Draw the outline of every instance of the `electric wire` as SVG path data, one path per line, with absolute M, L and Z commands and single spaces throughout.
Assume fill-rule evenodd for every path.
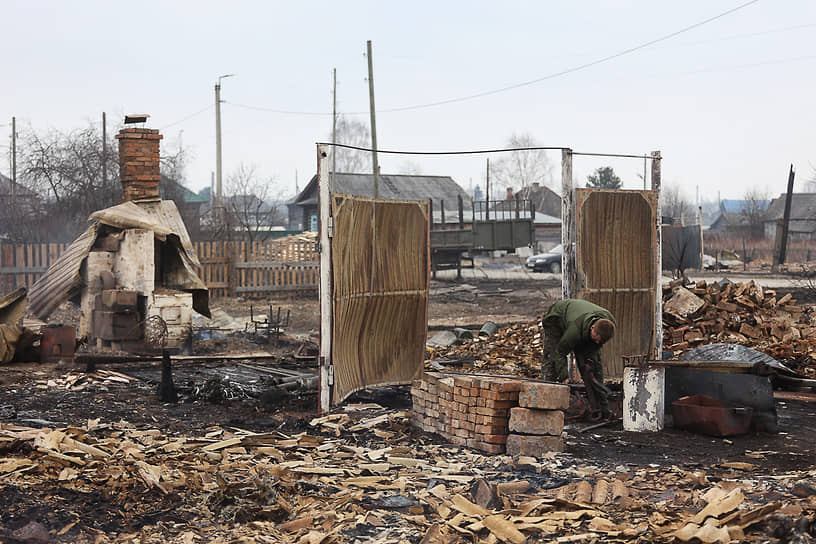
M 469 95 L 420 104 L 390 108 L 379 109 L 377 113 L 391 113 L 417 110 L 466 101 L 497 94 L 531 85 L 580 71 L 632 53 L 664 41 L 722 18 L 756 3 L 761 0 L 749 0 L 749 1 L 703 20 L 670 33 L 624 50 L 577 66 L 549 74 L 545 76 L 515 84 Z M 231 103 L 238 107 L 273 113 L 296 115 L 327 116 L 333 115 L 329 112 L 314 112 L 285 110 Z M 344 112 L 348 115 L 368 115 L 368 111 Z
M 211 104 L 204 108 L 188 115 L 185 117 L 172 123 L 162 126 L 160 130 L 163 130 L 186 121 L 192 118 L 205 112 L 214 107 L 215 106 Z
M 488 154 L 511 152 L 530 151 L 562 151 L 569 148 L 561 146 L 530 146 L 530 147 L 496 148 L 477 150 L 449 151 L 414 151 L 388 150 L 378 149 L 376 153 L 400 155 L 465 155 Z M 598 153 L 571 151 L 572 155 L 613 157 L 626 158 L 653 159 L 657 157 L 650 155 L 624 154 L 616 153 Z M 364 147 L 328 142 L 318 142 L 317 145 L 323 145 L 372 153 L 373 149 Z
M 581 65 L 531 80 L 508 86 L 467 96 L 418 105 L 379 110 L 382 112 L 397 112 L 431 107 L 470 100 L 503 92 L 535 84 L 544 81 L 580 71 L 585 69 L 629 54 L 666 40 L 714 21 L 756 3 L 761 0 L 752 0 L 704 20 L 668 34 L 644 43 Z

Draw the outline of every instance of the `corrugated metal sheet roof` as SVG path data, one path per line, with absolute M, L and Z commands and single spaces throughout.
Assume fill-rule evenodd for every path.
M 173 201 L 145 201 L 137 203 L 130 201 L 96 212 L 89 217 L 93 222 L 89 229 L 73 242 L 32 287 L 29 296 L 29 302 L 32 313 L 44 321 L 61 303 L 77 294 L 81 285 L 81 267 L 96 239 L 100 224 L 122 229 L 137 228 L 151 230 L 159 240 L 166 241 L 179 252 L 184 269 L 173 273 L 174 287 L 193 292 L 193 308 L 203 315 L 209 316 L 208 292 L 204 283 L 198 276 L 195 268 L 200 265 L 180 215 Z

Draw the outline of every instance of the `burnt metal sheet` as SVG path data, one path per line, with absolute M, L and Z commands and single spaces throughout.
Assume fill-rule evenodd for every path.
M 0 298 L 0 323 L 5 324 L 15 324 L 19 322 L 23 319 L 26 309 L 26 298 L 27 290 L 22 287 Z
M 334 366 L 334 383 L 331 402 L 337 404 L 353 392 L 375 385 L 392 385 L 409 383 L 421 374 L 424 357 L 429 279 L 428 202 L 383 200 L 334 194 L 331 201 L 334 231 L 332 241 L 332 362 Z
M 655 313 L 657 272 L 657 239 L 656 232 L 657 192 L 651 191 L 576 189 L 576 221 L 577 227 L 575 296 L 592 302 L 609 310 L 616 317 L 617 327 L 616 336 L 601 349 L 605 380 L 617 380 L 623 377 L 622 356 L 652 354 L 655 344 Z
M 195 270 L 200 266 L 188 234 L 174 202 L 170 201 L 150 201 L 137 203 L 130 201 L 96 212 L 89 217 L 93 224 L 64 251 L 32 287 L 29 296 L 29 303 L 32 313 L 43 321 L 63 302 L 78 294 L 81 282 L 81 267 L 96 240 L 100 224 L 123 229 L 138 228 L 152 231 L 156 237 L 175 250 L 170 253 L 163 280 L 165 286 L 193 292 L 193 308 L 202 315 L 209 316 L 208 293 L 206 286 Z
M 699 346 L 689 350 L 680 356 L 680 360 L 691 361 L 728 361 L 757 364 L 761 364 L 771 368 L 780 373 L 793 377 L 802 377 L 794 371 L 767 354 L 739 344 L 717 343 Z
M 46 272 L 31 287 L 28 298 L 30 311 L 39 319 L 45 320 L 60 304 L 78 294 L 81 282 L 80 269 L 97 237 L 98 224 L 94 223 L 88 229 L 66 248 L 56 261 L 51 264 Z

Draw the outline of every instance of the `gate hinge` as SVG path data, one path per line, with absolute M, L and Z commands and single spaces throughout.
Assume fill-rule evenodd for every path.
M 331 385 L 330 386 L 334 385 L 334 365 L 330 365 L 326 368 L 328 368 L 328 385 Z
M 329 238 L 333 238 L 333 217 L 328 217 L 327 220 L 327 234 Z

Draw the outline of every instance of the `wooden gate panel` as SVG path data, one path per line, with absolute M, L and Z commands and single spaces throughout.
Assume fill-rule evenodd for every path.
M 421 374 L 424 357 L 429 279 L 428 212 L 426 202 L 379 200 L 335 194 L 332 198 L 333 234 L 332 243 L 332 360 L 334 375 L 331 404 L 339 403 L 353 392 L 375 385 L 408 384 Z
M 576 297 L 592 301 L 608 309 L 615 317 L 618 325 L 615 338 L 602 348 L 605 379 L 621 379 L 623 372 L 622 355 L 653 354 L 655 343 L 654 333 L 657 253 L 656 224 L 657 197 L 655 191 L 645 191 L 578 189 L 576 204 L 577 239 L 576 264 Z

